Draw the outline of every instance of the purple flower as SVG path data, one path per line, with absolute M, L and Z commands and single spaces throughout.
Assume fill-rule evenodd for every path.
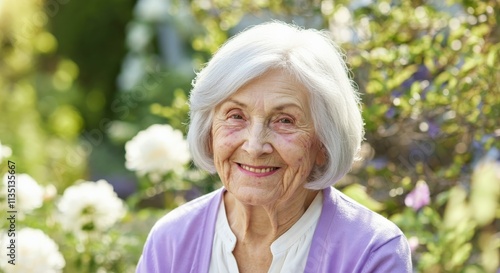
M 406 196 L 405 201 L 405 205 L 412 208 L 416 211 L 430 203 L 430 192 L 428 186 L 425 181 L 421 180 L 419 180 L 416 185 L 414 189 Z
M 431 121 L 429 121 L 428 124 L 429 125 L 428 134 L 432 139 L 434 139 L 439 135 L 440 131 L 440 126 L 435 123 Z
M 388 161 L 387 158 L 383 157 L 379 157 L 372 159 L 369 164 L 369 166 L 371 166 L 377 170 L 381 170 L 387 166 L 388 165 Z
M 430 78 L 431 74 L 428 68 L 424 65 L 420 65 L 418 69 L 413 75 L 412 77 L 416 80 L 419 81 L 426 80 Z
M 390 107 L 388 111 L 385 113 L 385 117 L 391 119 L 389 118 L 393 118 L 396 114 L 396 111 L 394 107 Z
M 402 96 L 403 92 L 400 90 L 395 90 L 391 92 L 391 96 L 395 98 L 398 98 Z

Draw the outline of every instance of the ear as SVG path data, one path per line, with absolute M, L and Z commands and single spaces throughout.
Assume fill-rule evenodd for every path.
M 315 162 L 317 166 L 322 166 L 327 163 L 326 162 L 328 157 L 327 155 L 327 151 L 325 147 L 322 143 L 319 143 L 320 148 L 316 156 L 316 158 Z
M 209 136 L 208 142 L 207 144 L 209 153 L 213 155 L 213 144 L 212 131 L 210 131 Z

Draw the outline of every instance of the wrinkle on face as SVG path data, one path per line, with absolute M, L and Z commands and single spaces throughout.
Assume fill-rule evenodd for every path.
M 243 210 L 250 210 L 240 215 L 253 215 L 246 218 L 255 218 L 258 210 L 264 211 L 269 223 L 277 227 L 283 222 L 290 222 L 296 215 L 300 215 L 308 196 L 311 191 L 304 188 L 314 166 L 320 157 L 320 143 L 317 138 L 310 109 L 307 89 L 286 73 L 279 70 L 272 70 L 246 84 L 215 108 L 211 134 L 215 167 L 229 195 L 242 205 Z M 254 175 L 242 169 L 240 165 L 276 169 L 271 175 Z M 251 222 L 247 219 L 239 222 Z M 289 209 L 297 207 L 298 211 Z

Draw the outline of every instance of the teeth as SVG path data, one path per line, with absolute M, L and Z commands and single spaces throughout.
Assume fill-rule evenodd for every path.
M 248 171 L 256 173 L 265 173 L 270 172 L 276 169 L 277 168 L 272 167 L 266 168 L 255 168 L 244 165 L 240 165 L 242 168 Z

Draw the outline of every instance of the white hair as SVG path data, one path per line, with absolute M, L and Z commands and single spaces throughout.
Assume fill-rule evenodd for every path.
M 321 166 L 315 166 L 310 178 L 305 187 L 311 189 L 322 189 L 332 185 L 343 177 L 350 169 L 363 138 L 364 133 L 359 96 L 348 74 L 348 70 L 340 50 L 326 32 L 312 29 L 302 29 L 294 25 L 274 21 L 251 27 L 231 38 L 219 49 L 208 63 L 197 75 L 193 82 L 193 87 L 190 94 L 190 123 L 187 137 L 195 165 L 212 173 L 216 172 L 211 149 L 211 129 L 215 107 L 227 99 L 246 83 L 272 69 L 281 69 L 288 72 L 309 90 L 310 106 L 315 130 L 326 156 L 326 163 Z

